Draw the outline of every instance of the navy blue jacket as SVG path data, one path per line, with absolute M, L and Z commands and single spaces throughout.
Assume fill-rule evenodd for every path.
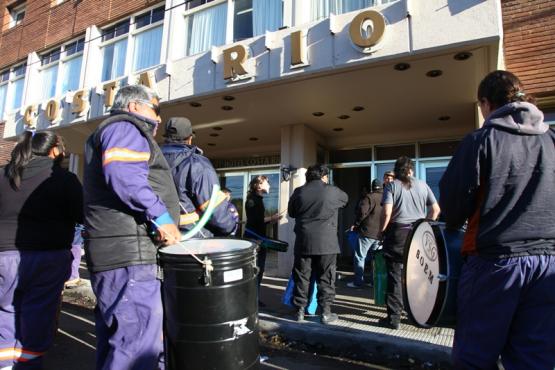
M 184 207 L 187 213 L 197 212 L 201 215 L 207 205 L 212 193 L 213 185 L 219 183 L 217 175 L 213 167 L 208 158 L 204 157 L 201 150 L 195 146 L 191 145 L 171 143 L 162 145 L 162 151 L 171 169 L 181 205 Z M 236 222 L 231 214 L 228 210 L 228 201 L 220 197 L 221 202 L 216 208 L 211 218 L 205 227 L 207 229 L 216 236 L 226 236 L 230 234 L 235 230 Z
M 530 103 L 511 103 L 492 112 L 482 127 L 465 137 L 451 161 L 440 182 L 440 207 L 448 227 L 461 227 L 468 219 L 468 225 L 461 252 L 465 255 L 478 255 L 495 258 L 530 255 L 555 254 L 555 132 L 544 123 L 542 112 Z

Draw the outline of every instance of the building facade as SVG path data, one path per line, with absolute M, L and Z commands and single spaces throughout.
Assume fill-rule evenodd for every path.
M 3 16 L 0 43 L 0 116 L 4 123 L 4 139 L 12 139 L 26 129 L 53 129 L 63 135 L 71 152 L 70 168 L 80 174 L 84 141 L 108 113 L 116 90 L 127 83 L 142 83 L 157 90 L 162 98 L 163 119 L 177 115 L 190 117 L 196 133 L 195 143 L 210 157 L 241 211 L 249 179 L 258 174 L 268 175 L 272 188 L 266 204 L 269 213 L 287 211 L 287 202 L 295 187 L 304 184 L 304 172 L 309 165 L 319 161 L 330 165 L 332 181 L 349 193 L 351 200 L 339 219 L 340 231 L 352 224 L 355 204 L 362 188 L 391 168 L 398 155 L 409 155 L 417 161 L 416 175 L 429 183 L 434 190 L 460 138 L 482 124 L 476 101 L 476 87 L 484 74 L 499 68 L 516 71 L 551 120 L 555 92 L 554 2 L 546 0 L 527 1 L 469 0 L 198 0 L 138 1 L 103 0 L 61 1 L 0 1 Z M 293 221 L 284 217 L 272 234 L 293 243 Z M 281 275 L 290 273 L 292 253 L 280 253 L 277 263 Z

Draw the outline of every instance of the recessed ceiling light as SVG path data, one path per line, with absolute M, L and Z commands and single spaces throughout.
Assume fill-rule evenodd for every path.
M 250 137 L 249 140 L 252 141 L 257 141 L 260 140 L 256 137 Z
M 450 120 L 451 117 L 447 115 L 443 116 L 441 116 L 437 119 L 441 121 L 446 121 Z
M 360 111 L 363 111 L 365 108 L 361 106 L 355 106 L 354 108 L 353 106 L 353 111 L 358 111 L 356 112 Z
M 201 103 L 197 102 L 190 102 L 190 104 L 189 102 L 190 106 L 197 108 L 197 107 L 201 107 L 202 105 Z
M 407 70 L 412 66 L 408 63 L 396 63 L 393 68 L 398 71 L 403 71 Z
M 441 76 L 444 73 L 440 70 L 431 70 L 427 72 L 426 75 L 427 76 L 431 78 L 433 78 Z
M 227 101 L 231 101 L 235 100 L 235 97 L 234 96 L 226 95 L 227 96 L 223 96 L 223 100 Z
M 345 120 L 350 118 L 350 116 L 348 115 L 340 115 L 338 118 L 342 120 Z
M 320 117 L 324 115 L 326 113 L 320 112 L 313 112 L 312 115 L 316 117 Z
M 472 57 L 474 55 L 470 52 L 466 51 L 462 52 L 460 52 L 454 55 L 454 59 L 459 61 L 463 61 L 468 59 Z
M 216 133 L 212 133 L 208 135 L 211 137 L 217 137 L 220 135 Z
M 221 109 L 226 111 L 230 111 L 234 109 L 232 106 L 224 105 L 226 106 L 222 106 Z
M 333 131 L 339 132 L 344 130 L 344 129 L 340 127 L 338 128 L 333 128 Z
M 223 128 L 218 126 L 211 128 L 216 131 L 220 131 L 224 129 Z
M 208 146 L 216 146 L 216 144 L 214 143 L 207 143 Z

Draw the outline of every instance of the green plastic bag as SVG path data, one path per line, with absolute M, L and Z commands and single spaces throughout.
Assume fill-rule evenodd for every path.
M 383 251 L 379 250 L 374 254 L 373 265 L 374 289 L 374 300 L 376 305 L 385 305 L 386 300 L 387 280 L 387 273 L 385 261 L 383 254 Z

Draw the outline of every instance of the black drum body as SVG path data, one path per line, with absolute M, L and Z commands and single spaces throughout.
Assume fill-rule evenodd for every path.
M 159 262 L 163 271 L 163 294 L 165 321 L 164 328 L 166 343 L 166 368 L 170 370 L 201 369 L 223 369 L 238 370 L 259 368 L 259 356 L 258 311 L 256 277 L 257 273 L 255 245 L 249 241 L 223 238 L 219 239 L 196 239 L 183 242 L 184 247 L 176 244 L 159 250 Z M 194 252 L 201 260 L 211 260 L 213 271 L 209 271 L 188 253 Z
M 423 219 L 416 222 L 408 236 L 405 247 L 403 291 L 406 309 L 410 318 L 417 326 L 428 328 L 433 326 L 454 327 L 456 322 L 456 306 L 457 288 L 462 264 L 461 249 L 464 234 L 463 230 L 448 230 L 443 223 L 427 221 Z

